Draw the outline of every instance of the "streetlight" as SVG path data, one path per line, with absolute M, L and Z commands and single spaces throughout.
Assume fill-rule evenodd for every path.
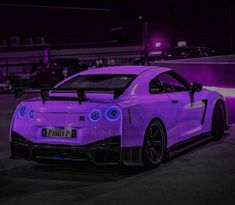
M 147 21 L 143 19 L 143 16 L 138 16 L 138 19 L 141 21 L 142 25 L 142 41 L 143 45 L 144 57 L 144 65 L 148 65 L 149 64 L 148 60 L 149 56 L 149 38 L 148 23 Z
M 144 53 L 145 61 L 145 65 L 148 65 L 149 64 L 148 60 L 149 56 L 149 38 L 148 27 L 148 23 L 149 22 L 145 21 L 143 23 L 143 43 Z

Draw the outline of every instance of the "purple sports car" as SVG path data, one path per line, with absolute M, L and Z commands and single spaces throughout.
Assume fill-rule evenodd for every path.
M 31 99 L 23 102 L 17 107 L 11 123 L 10 131 L 11 157 L 32 160 L 42 163 L 46 163 L 56 160 L 67 160 L 83 162 L 90 162 L 100 165 L 112 164 L 133 165 L 143 165 L 149 168 L 157 167 L 169 153 L 174 153 L 177 149 L 181 149 L 190 142 L 196 142 L 206 136 L 210 136 L 217 140 L 221 138 L 227 125 L 227 114 L 224 99 L 219 93 L 206 90 L 198 83 L 191 84 L 181 76 L 168 68 L 144 66 L 119 66 L 94 69 L 81 72 L 63 81 L 53 88 L 41 89 L 41 97 Z

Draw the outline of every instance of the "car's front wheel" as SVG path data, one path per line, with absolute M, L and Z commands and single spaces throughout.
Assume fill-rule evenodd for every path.
M 223 137 L 225 128 L 225 118 L 224 109 L 222 103 L 219 101 L 217 101 L 215 105 L 214 112 L 213 110 L 212 125 L 212 129 L 211 134 L 214 138 L 215 140 L 219 140 Z
M 166 152 L 166 135 L 164 129 L 164 128 L 161 122 L 157 120 L 153 120 L 149 125 L 146 131 L 143 148 L 143 163 L 146 168 L 154 168 L 160 165 L 160 164 L 163 160 Z

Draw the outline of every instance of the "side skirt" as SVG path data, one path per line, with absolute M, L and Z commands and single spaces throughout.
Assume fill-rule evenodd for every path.
M 171 146 L 172 147 L 167 148 L 167 157 L 170 158 L 180 154 L 186 151 L 204 143 L 209 142 L 207 141 L 214 139 L 212 138 L 214 137 L 210 136 L 210 132 L 206 132 L 206 133 L 201 134 L 191 138 L 178 143 Z
M 206 133 L 201 134 L 186 140 L 178 143 L 168 148 L 166 152 L 166 156 L 167 158 L 171 158 L 180 154 L 191 149 L 196 147 L 196 146 L 210 141 L 214 137 L 210 136 L 210 132 L 206 132 Z M 142 154 L 143 148 L 141 147 L 123 147 L 122 149 L 121 147 L 120 159 L 121 165 L 130 166 L 141 166 L 143 165 L 142 158 Z

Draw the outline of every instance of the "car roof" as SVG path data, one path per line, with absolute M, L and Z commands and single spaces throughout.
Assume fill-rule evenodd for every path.
M 56 85 L 55 87 L 58 87 L 64 83 L 78 76 L 83 75 L 104 75 L 108 74 L 112 75 L 114 74 L 119 75 L 117 74 L 124 75 L 138 75 L 138 76 L 143 73 L 144 74 L 145 73 L 148 77 L 152 77 L 150 76 L 153 75 L 155 76 L 160 74 L 172 70 L 169 68 L 154 66 L 141 66 L 135 65 L 137 66 L 130 65 L 128 66 L 114 66 L 98 68 L 88 70 L 80 72 L 74 75 L 67 78 Z M 150 75 L 146 72 L 150 72 L 151 73 Z M 146 79 L 143 75 L 144 79 Z
M 161 67 L 153 66 L 135 66 L 131 65 L 129 66 L 114 66 L 99 68 L 87 70 L 79 73 L 80 75 L 99 74 L 123 74 L 138 75 L 145 71 L 147 71 L 151 69 L 158 69 L 159 73 L 168 71 L 171 69 Z

